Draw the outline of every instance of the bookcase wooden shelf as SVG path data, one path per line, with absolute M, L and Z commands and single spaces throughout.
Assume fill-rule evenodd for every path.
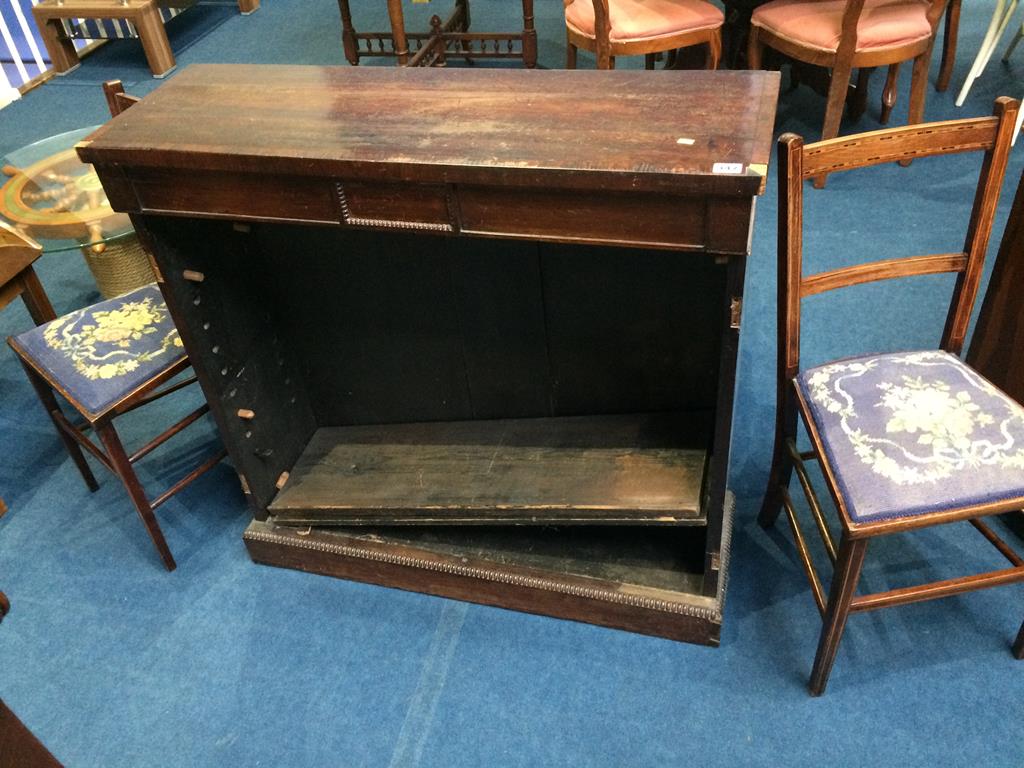
M 129 212 L 154 255 L 161 284 L 255 516 L 244 538 L 255 561 L 704 643 L 718 642 L 732 509 L 727 474 L 744 271 L 756 197 L 763 189 L 779 78 L 773 73 L 444 71 L 256 66 L 190 67 L 80 145 L 80 156 L 95 165 L 114 208 Z

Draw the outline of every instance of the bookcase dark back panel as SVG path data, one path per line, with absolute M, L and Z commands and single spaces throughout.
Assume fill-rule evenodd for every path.
M 483 248 L 480 240 L 309 227 L 258 225 L 262 268 L 273 275 L 271 290 L 292 347 L 298 353 L 319 426 L 681 410 L 707 410 L 715 407 L 721 342 L 720 308 L 724 303 L 726 268 L 708 256 L 604 247 L 489 240 Z

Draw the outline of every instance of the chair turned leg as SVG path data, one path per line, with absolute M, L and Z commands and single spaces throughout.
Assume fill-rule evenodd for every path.
M 851 605 L 859 579 L 867 547 L 867 539 L 851 540 L 844 536 L 840 544 L 835 570 L 824 617 L 824 622 L 809 684 L 810 693 L 814 696 L 819 696 L 824 693 L 849 614 Z
M 1022 624 L 1014 644 L 1013 647 L 1013 653 L 1015 657 L 1020 660 L 1024 660 L 1024 624 Z
M 577 69 L 577 54 L 578 50 L 577 47 L 570 42 L 568 42 L 566 52 L 566 69 Z
M 656 55 L 658 55 L 653 53 L 645 54 L 645 70 L 655 70 Z
M 961 0 L 950 0 L 946 9 L 942 52 L 939 75 L 935 86 L 937 91 L 945 92 L 948 88 L 956 56 L 959 22 L 961 6 Z
M 890 65 L 888 69 L 887 77 L 882 96 L 882 103 L 880 119 L 881 124 L 886 125 L 890 119 L 891 113 L 897 99 L 897 83 L 900 64 L 896 63 Z
M 773 526 L 782 508 L 782 489 L 788 487 L 793 469 L 793 462 L 787 447 L 787 440 L 795 438 L 797 425 L 795 407 L 792 403 L 791 398 L 787 397 L 784 403 L 780 405 L 776 416 L 775 435 L 772 461 L 769 473 L 768 484 L 758 518 L 759 524 L 766 529 Z
M 176 564 L 163 535 L 151 506 L 124 449 L 120 439 L 111 423 L 108 421 L 95 427 L 118 476 L 125 487 L 151 539 L 168 571 L 174 571 Z
M 822 140 L 827 140 L 838 136 L 845 103 L 848 93 L 852 68 L 849 61 L 843 62 L 837 61 L 832 71 L 822 135 Z M 814 178 L 813 186 L 818 189 L 824 188 L 828 174 L 823 174 Z
M 81 447 L 65 430 L 61 424 L 62 410 L 50 385 L 30 367 L 22 361 L 23 366 L 30 381 L 44 409 L 50 417 L 59 436 L 66 450 L 78 469 L 86 485 L 91 492 L 95 492 L 99 486 L 93 473 L 86 461 Z

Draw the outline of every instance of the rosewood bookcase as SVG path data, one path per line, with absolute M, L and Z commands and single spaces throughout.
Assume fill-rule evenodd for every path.
M 94 164 L 114 208 L 129 212 L 154 255 L 161 283 L 255 516 L 244 538 L 256 561 L 703 643 L 719 640 L 732 510 L 727 475 L 744 272 L 756 197 L 764 187 L 778 85 L 776 73 L 430 70 L 210 65 L 191 67 L 79 145 L 81 159 Z

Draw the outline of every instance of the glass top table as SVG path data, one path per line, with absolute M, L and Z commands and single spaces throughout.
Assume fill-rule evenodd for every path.
M 128 215 L 113 212 L 93 167 L 80 161 L 74 149 L 78 142 L 96 130 L 95 126 L 75 130 L 50 137 L 8 153 L 3 159 L 0 193 L 0 217 L 39 243 L 48 252 L 88 249 L 95 253 L 102 253 L 108 244 L 132 236 L 134 232 Z

